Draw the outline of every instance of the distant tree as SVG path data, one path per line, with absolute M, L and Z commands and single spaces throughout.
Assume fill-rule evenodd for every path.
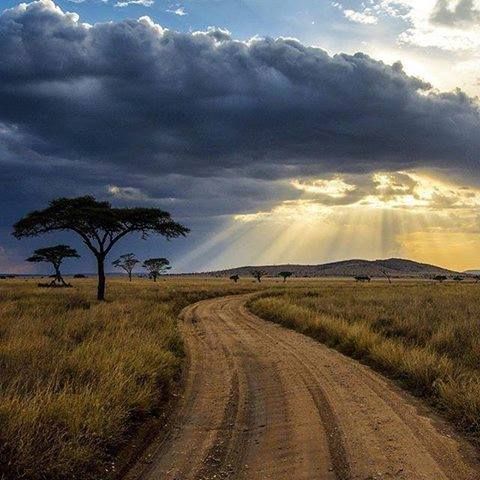
M 387 272 L 386 270 L 382 270 L 382 274 L 385 276 L 388 281 L 389 285 L 390 284 L 392 283 L 391 278 L 391 277 Z
M 282 277 L 285 283 L 287 279 L 288 278 L 292 276 L 293 276 L 293 272 L 286 271 L 278 273 L 278 276 Z
M 446 279 L 447 281 L 447 276 L 443 275 L 437 275 L 433 277 L 433 280 L 438 281 L 436 282 L 443 283 Z
M 453 280 L 457 282 L 460 282 L 464 280 L 464 277 L 459 275 L 457 275 L 453 277 Z
M 123 269 L 128 275 L 130 282 L 132 279 L 132 273 L 135 266 L 140 262 L 133 253 L 129 253 L 122 255 L 111 264 L 115 267 Z
M 73 278 L 78 279 L 83 279 L 87 278 L 86 275 L 82 274 L 75 274 L 73 277 Z
M 235 283 L 237 283 L 238 282 L 240 278 L 239 275 L 238 275 L 234 274 L 236 275 L 232 275 L 228 278 L 231 280 Z
M 35 250 L 33 255 L 25 260 L 29 262 L 40 263 L 42 262 L 51 263 L 54 269 L 54 274 L 50 276 L 53 279 L 49 286 L 55 286 L 59 285 L 64 286 L 68 286 L 61 275 L 60 268 L 61 265 L 66 258 L 80 258 L 76 250 L 66 245 L 57 245 L 50 247 L 42 248 Z
M 149 277 L 153 279 L 156 283 L 157 278 L 171 268 L 170 263 L 166 258 L 152 258 L 144 261 L 142 266 L 147 270 Z
M 372 278 L 366 275 L 358 275 L 354 277 L 357 282 L 370 282 Z
M 254 269 L 250 271 L 250 273 L 259 283 L 261 282 L 261 278 L 266 275 L 266 272 L 262 270 L 258 269 Z
M 32 237 L 55 231 L 72 231 L 79 235 L 87 247 L 96 257 L 98 274 L 97 299 L 105 300 L 105 274 L 104 265 L 106 257 L 117 242 L 130 233 L 139 232 L 144 240 L 150 234 L 160 234 L 168 239 L 187 235 L 189 229 L 173 221 L 169 213 L 156 208 L 113 208 L 109 202 L 97 201 L 93 196 L 85 196 L 76 198 L 61 198 L 51 201 L 48 208 L 40 211 L 33 211 L 17 222 L 14 226 L 13 235 L 17 238 Z
M 480 281 L 480 275 L 474 275 L 473 278 L 475 281 L 475 283 L 479 283 Z

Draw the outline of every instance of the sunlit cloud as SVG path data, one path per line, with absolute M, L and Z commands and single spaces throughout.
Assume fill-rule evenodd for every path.
M 356 189 L 356 187 L 347 183 L 339 177 L 329 180 L 325 180 L 321 179 L 308 181 L 294 180 L 291 183 L 296 189 L 311 193 L 327 195 L 333 198 L 340 198 L 345 197 L 346 194 Z
M 333 2 L 332 5 L 340 10 L 349 21 L 356 23 L 368 25 L 372 25 L 378 23 L 378 19 L 375 15 L 373 10 L 369 7 L 365 7 L 361 10 L 354 10 L 344 7 L 341 3 L 337 2 Z
M 400 43 L 410 44 L 425 47 L 437 47 L 445 50 L 454 51 L 470 50 L 480 47 L 480 26 L 477 20 L 480 10 L 480 3 L 476 0 L 421 0 L 385 0 L 376 4 L 372 10 L 402 17 L 411 25 L 399 37 Z
M 345 17 L 351 21 L 356 23 L 367 24 L 375 24 L 378 22 L 378 18 L 371 13 L 367 11 L 362 12 L 346 9 L 344 12 Z
M 132 187 L 121 187 L 114 185 L 109 185 L 107 188 L 109 194 L 116 198 L 127 200 L 148 200 L 148 196 L 143 193 L 140 189 Z

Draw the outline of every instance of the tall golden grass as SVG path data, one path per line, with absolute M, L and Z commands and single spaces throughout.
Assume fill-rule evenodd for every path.
M 376 283 L 365 285 L 338 282 L 334 283 L 319 283 L 314 287 L 292 289 L 284 292 L 266 293 L 250 302 L 249 308 L 259 316 L 297 330 L 318 340 L 354 358 L 362 359 L 399 380 L 419 394 L 427 397 L 432 401 L 460 426 L 479 437 L 480 431 L 480 286 L 473 284 L 438 284 L 400 282 L 396 284 Z
M 113 478 L 118 467 L 115 456 L 132 434 L 132 427 L 157 412 L 165 400 L 182 363 L 182 345 L 175 318 L 184 306 L 205 298 L 250 290 L 254 285 L 232 285 L 227 280 L 169 280 L 155 283 L 145 280 L 137 280 L 131 283 L 121 280 L 110 280 L 108 296 L 111 300 L 104 303 L 94 301 L 94 282 L 90 280 L 74 280 L 75 289 L 38 289 L 34 280 L 1 281 L 0 288 L 0 478 L 4 480 L 23 479 L 35 480 L 94 479 Z

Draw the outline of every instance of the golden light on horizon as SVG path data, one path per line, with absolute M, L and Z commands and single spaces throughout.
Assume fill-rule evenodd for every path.
M 318 263 L 349 258 L 361 258 L 372 259 L 399 256 L 461 270 L 476 267 L 475 251 L 480 247 L 480 233 L 476 241 L 476 230 L 479 225 L 476 211 L 480 206 L 480 190 L 441 181 L 431 176 L 414 172 L 377 172 L 372 175 L 343 178 L 339 175 L 329 179 L 290 180 L 290 185 L 301 193 L 297 199 L 284 201 L 268 210 L 235 215 L 223 231 L 214 235 L 206 248 L 219 249 L 220 239 L 223 244 L 220 253 L 205 267 L 214 269 L 217 265 L 236 266 L 243 264 Z

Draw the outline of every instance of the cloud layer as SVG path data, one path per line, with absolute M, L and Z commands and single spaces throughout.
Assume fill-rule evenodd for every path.
M 234 170 L 248 177 L 269 178 L 328 171 L 368 171 L 378 169 L 436 166 L 458 168 L 476 163 L 480 145 L 480 120 L 477 103 L 460 92 L 439 93 L 420 80 L 406 75 L 399 63 L 388 66 L 363 54 L 330 56 L 323 50 L 306 46 L 293 39 L 253 39 L 246 43 L 233 40 L 228 33 L 220 30 L 187 34 L 165 30 L 147 17 L 124 22 L 90 25 L 81 23 L 77 15 L 64 13 L 49 0 L 41 0 L 6 11 L 0 17 L 0 123 L 0 140 L 6 157 L 13 161 L 36 163 L 74 162 L 94 169 L 101 166 L 161 174 L 180 174 L 193 176 L 228 175 Z

